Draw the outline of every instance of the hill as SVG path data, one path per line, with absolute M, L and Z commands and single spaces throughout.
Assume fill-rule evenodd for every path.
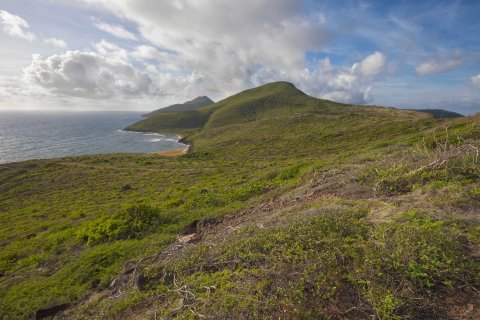
M 146 117 L 154 116 L 155 115 L 159 113 L 168 112 L 185 111 L 189 111 L 194 110 L 210 105 L 214 103 L 211 99 L 205 96 L 199 96 L 199 97 L 181 104 L 176 104 L 163 108 L 156 110 L 144 115 Z
M 436 118 L 459 118 L 464 116 L 458 113 L 445 110 L 441 109 L 411 109 L 413 110 L 430 114 Z
M 194 146 L 188 154 L 173 158 L 149 154 L 114 154 L 31 161 L 0 165 L 0 319 L 25 319 L 50 313 L 64 319 L 193 319 L 197 318 L 226 319 L 290 318 L 297 319 L 347 318 L 352 319 L 438 319 L 479 318 L 480 253 L 480 166 L 477 152 L 480 147 L 480 115 L 455 119 L 438 119 L 429 114 L 414 111 L 340 104 L 307 96 L 290 84 L 281 82 L 250 89 L 198 110 L 181 113 L 171 112 L 155 116 L 160 122 L 141 122 L 135 126 L 145 130 L 166 130 L 183 135 Z
M 193 111 L 183 112 L 178 112 L 158 113 L 140 121 L 126 128 L 126 130 L 145 132 L 188 132 L 192 130 L 204 128 L 212 128 L 233 125 L 255 121 L 267 118 L 274 117 L 280 113 L 283 117 L 296 114 L 294 113 L 316 112 L 320 111 L 325 112 L 332 108 L 344 106 L 341 104 L 326 100 L 319 99 L 308 96 L 296 88 L 293 84 L 285 82 L 275 82 L 241 92 L 211 105 Z

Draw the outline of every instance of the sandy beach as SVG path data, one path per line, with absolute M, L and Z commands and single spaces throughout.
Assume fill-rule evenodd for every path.
M 169 156 L 170 157 L 182 155 L 187 153 L 188 149 L 189 148 L 185 148 L 183 149 L 179 149 L 169 150 L 154 152 L 154 154 L 165 156 Z

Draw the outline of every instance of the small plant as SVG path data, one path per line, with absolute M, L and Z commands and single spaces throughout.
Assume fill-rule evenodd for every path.
M 77 238 L 81 241 L 85 241 L 88 246 L 118 240 L 133 239 L 141 237 L 152 231 L 162 224 L 167 224 L 170 220 L 161 215 L 158 209 L 145 205 L 139 205 L 131 207 L 126 210 L 109 217 L 103 217 L 87 224 L 78 231 Z
M 479 155 L 480 145 L 480 140 L 472 139 L 464 140 L 458 136 L 454 140 L 449 134 L 448 128 L 441 139 L 434 135 L 430 143 L 424 138 L 422 146 L 415 147 L 409 155 L 404 155 L 400 161 L 392 166 L 385 168 L 375 168 L 373 190 L 375 194 L 380 192 L 391 195 L 406 193 L 412 191 L 417 185 L 421 185 L 431 181 L 437 181 L 436 185 L 447 185 L 448 182 L 455 179 L 464 181 L 480 177 Z

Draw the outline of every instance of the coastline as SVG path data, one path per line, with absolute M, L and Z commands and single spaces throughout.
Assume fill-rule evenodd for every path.
M 192 147 L 193 149 L 193 144 L 184 137 L 181 136 L 177 134 L 176 136 L 177 140 L 177 143 L 184 145 L 184 148 L 173 149 L 167 150 L 162 150 L 153 152 L 149 152 L 149 154 L 161 155 L 162 156 L 173 157 L 182 155 L 186 154 L 191 151 Z M 133 130 L 128 127 L 121 130 L 123 131 L 127 131 L 132 132 L 143 133 L 160 134 L 159 132 L 143 131 L 141 131 Z
M 175 149 L 169 150 L 163 150 L 155 152 L 150 153 L 163 156 L 172 157 L 183 155 L 186 154 L 191 151 L 192 146 L 193 147 L 191 142 L 187 141 L 184 137 L 177 135 L 178 142 L 177 140 L 177 142 L 184 145 L 184 148 Z
M 188 148 L 184 148 L 186 149 L 181 149 L 167 150 L 155 152 L 151 153 L 153 154 L 170 157 L 173 157 L 183 155 L 187 153 L 188 152 Z

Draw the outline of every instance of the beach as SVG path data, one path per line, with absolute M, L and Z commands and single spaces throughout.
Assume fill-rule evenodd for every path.
M 171 157 L 182 155 L 187 153 L 188 149 L 188 146 L 187 148 L 181 149 L 168 150 L 155 152 L 152 154 L 154 154 Z

